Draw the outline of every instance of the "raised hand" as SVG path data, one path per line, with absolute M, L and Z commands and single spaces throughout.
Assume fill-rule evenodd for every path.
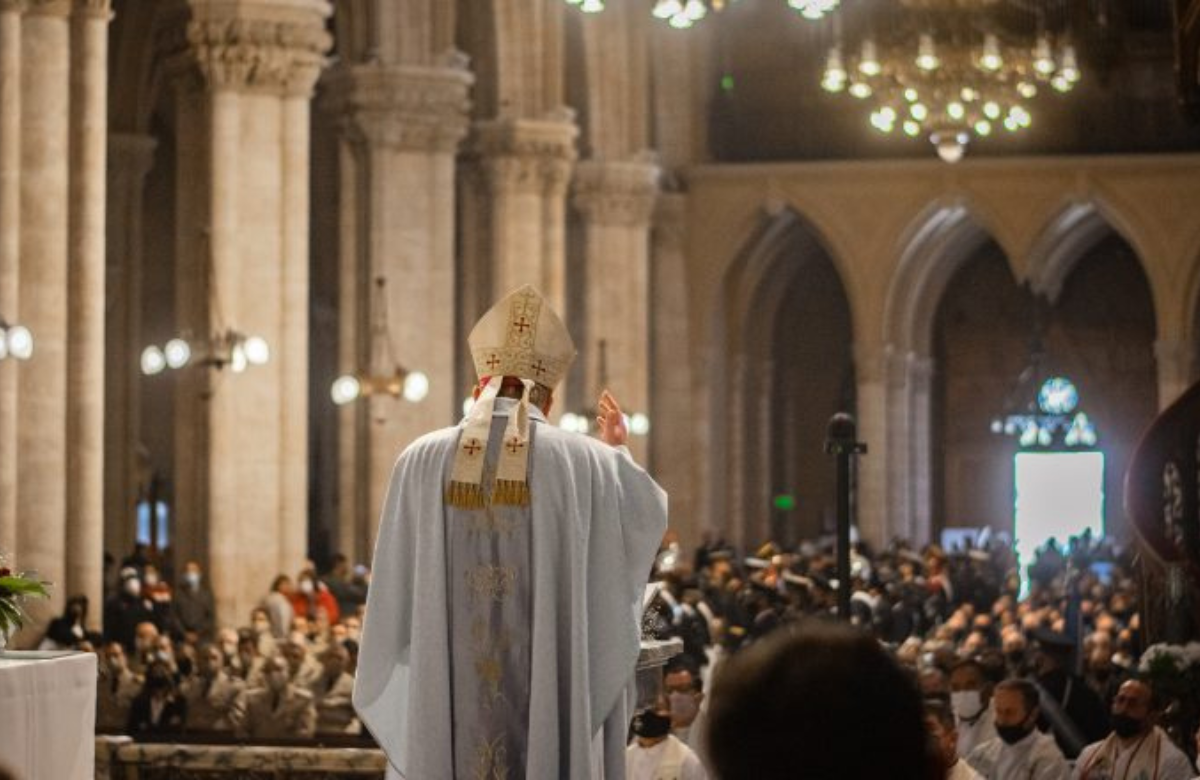
M 623 414 L 617 401 L 606 388 L 601 394 L 597 407 L 598 411 L 597 420 L 600 439 L 613 447 L 625 444 L 628 438 L 628 432 Z

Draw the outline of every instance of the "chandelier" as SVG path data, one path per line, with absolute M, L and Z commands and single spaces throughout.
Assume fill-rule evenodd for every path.
M 32 355 L 34 343 L 32 335 L 28 328 L 18 324 L 9 324 L 0 315 L 0 360 L 11 358 L 18 360 L 28 360 Z
M 952 163 L 961 159 L 970 141 L 1000 132 L 1017 133 L 1032 126 L 1031 101 L 1044 91 L 1069 93 L 1082 78 L 1075 49 L 1067 32 L 1052 33 L 1053 25 L 1066 29 L 1066 0 L 1036 0 L 1032 3 L 1015 0 L 899 0 L 895 8 L 871 12 L 867 32 L 848 50 L 842 37 L 828 50 L 820 86 L 830 93 L 843 93 L 872 107 L 869 122 L 879 133 L 928 138 L 944 161 Z
M 703 19 L 711 13 L 718 13 L 724 10 L 729 3 L 735 3 L 740 0 L 654 0 L 651 15 L 677 29 L 687 29 Z M 803 18 L 815 21 L 821 19 L 838 7 L 840 0 L 785 0 L 788 6 L 798 12 Z M 568 5 L 575 6 L 585 13 L 598 13 L 605 9 L 605 0 L 565 0 Z
M 370 360 L 367 369 L 340 376 L 332 383 L 331 398 L 337 405 L 345 405 L 357 399 L 377 395 L 388 395 L 397 400 L 401 397 L 412 403 L 420 402 L 428 395 L 429 381 L 426 375 L 419 371 L 410 371 L 401 366 L 395 358 L 389 331 L 386 294 L 385 290 L 386 280 L 379 276 L 375 281 L 372 304 L 373 318 L 370 333 Z
M 197 341 L 185 335 L 168 340 L 162 347 L 152 344 L 143 350 L 140 361 L 142 373 L 148 376 L 157 375 L 168 369 L 179 370 L 191 364 L 222 369 L 227 366 L 235 373 L 241 373 L 251 366 L 265 365 L 270 360 L 270 349 L 266 340 L 259 336 L 247 335 L 234 329 L 227 329 L 214 334 L 207 341 Z

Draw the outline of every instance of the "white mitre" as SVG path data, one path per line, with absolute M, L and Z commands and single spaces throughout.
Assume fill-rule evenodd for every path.
M 527 479 L 529 440 L 528 404 L 530 390 L 535 383 L 551 389 L 563 379 L 576 353 L 575 346 L 561 319 L 532 286 L 526 285 L 509 294 L 483 315 L 467 339 L 478 377 L 488 380 L 466 419 L 460 436 L 451 481 L 446 492 L 446 503 L 465 509 L 481 509 L 490 504 L 527 505 L 529 500 Z M 489 493 L 482 484 L 485 458 L 496 396 L 505 376 L 520 378 L 525 386 L 517 407 L 509 417 L 500 451 L 495 484 Z

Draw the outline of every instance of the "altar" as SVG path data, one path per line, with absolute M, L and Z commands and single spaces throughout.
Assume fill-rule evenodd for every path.
M 97 678 L 97 659 L 93 653 L 28 651 L 0 651 L 0 765 L 18 780 L 83 780 L 93 777 L 95 745 L 94 731 Z

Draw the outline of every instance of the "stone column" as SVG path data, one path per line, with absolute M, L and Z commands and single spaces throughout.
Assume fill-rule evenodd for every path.
M 683 239 L 686 227 L 686 196 L 680 193 L 664 193 L 657 198 L 652 235 L 651 298 L 656 304 L 649 309 L 652 322 L 649 364 L 652 378 L 649 410 L 652 423 L 647 464 L 671 497 L 670 503 L 672 527 L 679 532 L 684 547 L 698 544 L 704 529 L 695 500 L 699 497 L 696 461 L 698 454 L 707 451 L 699 447 L 698 437 L 711 422 L 693 413 L 696 390 L 693 385 L 689 350 L 682 347 L 688 343 L 688 306 L 685 294 L 687 270 Z
M 491 200 L 488 248 L 492 283 L 492 297 L 487 306 L 518 286 L 528 283 L 540 289 L 559 313 L 565 316 L 565 268 L 564 213 L 565 183 L 575 157 L 574 141 L 579 132 L 570 109 L 562 109 L 545 119 L 494 120 L 476 123 L 474 130 L 473 153 L 479 161 Z
M 889 522 L 887 499 L 888 430 L 887 425 L 887 382 L 885 358 L 882 347 L 874 344 L 854 344 L 857 391 L 857 412 L 856 416 L 858 440 L 868 445 L 868 452 L 857 458 L 856 493 L 854 497 L 855 519 L 862 538 L 878 549 L 888 542 L 893 532 Z
M 276 573 L 294 574 L 304 561 L 307 535 L 308 281 L 308 132 L 310 95 L 331 40 L 324 26 L 332 8 L 322 0 L 263 0 L 243 2 L 191 1 L 178 52 L 178 180 L 177 319 L 202 341 L 230 330 L 263 337 L 270 347 L 270 363 L 235 373 L 230 366 L 199 359 L 177 396 L 177 517 L 190 523 L 207 555 L 220 623 L 243 620 Z
M 93 606 L 103 604 L 102 571 L 104 524 L 105 247 L 108 27 L 111 14 L 108 0 L 75 0 L 71 31 L 70 95 L 71 99 L 68 335 L 67 482 L 66 575 L 64 587 L 70 595 L 85 594 Z M 88 615 L 95 625 L 99 624 L 100 609 L 92 609 Z
M 910 539 L 915 545 L 938 541 L 933 532 L 933 432 L 932 428 L 933 410 L 933 380 L 935 369 L 933 358 L 914 355 L 908 357 L 908 384 L 911 389 L 912 409 L 908 432 L 910 443 L 909 493 L 910 497 Z M 889 430 L 889 438 L 895 435 Z
M 3 109 L 0 113 L 0 315 L 15 323 L 19 317 L 20 199 L 21 123 L 21 74 L 22 66 L 21 25 L 22 0 L 2 0 L 0 4 L 0 105 Z M 15 360 L 0 361 L 0 549 L 15 555 L 17 539 L 17 402 L 18 366 Z
M 59 584 L 48 604 L 38 603 L 43 614 L 59 610 L 65 601 L 69 577 L 65 569 L 66 551 L 67 398 L 68 276 L 70 37 L 70 0 L 30 1 L 22 22 L 20 122 L 21 149 L 20 192 L 20 318 L 35 334 L 35 358 L 20 367 L 18 387 L 18 415 L 17 501 L 19 566 L 38 570 L 44 578 Z
M 1191 383 L 1193 364 L 1193 351 L 1184 339 L 1165 337 L 1157 340 L 1154 344 L 1154 351 L 1158 372 L 1158 407 L 1160 411 L 1165 409 L 1181 396 Z
M 456 384 L 454 202 L 456 149 L 467 131 L 468 91 L 472 78 L 460 57 L 452 56 L 439 67 L 360 65 L 344 68 L 329 78 L 330 109 L 340 114 L 344 147 L 342 193 L 350 198 L 343 215 L 341 319 L 345 324 L 340 348 L 345 372 L 390 372 L 395 365 L 370 365 L 371 356 L 381 345 L 370 344 L 370 323 L 376 319 L 372 279 L 385 278 L 391 358 L 407 369 L 425 372 L 430 382 L 429 395 L 418 404 L 388 397 L 373 397 L 342 413 L 341 540 L 345 554 L 362 559 L 368 557 L 392 467 L 399 450 L 434 426 L 448 425 L 455 419 L 464 390 Z
M 153 163 L 155 140 L 149 135 L 113 134 L 108 139 L 106 250 L 108 269 L 105 299 L 108 303 L 106 330 L 111 336 L 105 352 L 109 367 L 105 374 L 105 455 L 104 544 L 106 549 L 115 553 L 132 550 L 134 539 L 132 519 L 138 497 L 137 446 L 140 439 L 141 413 L 140 348 L 143 344 L 141 311 L 143 270 L 142 224 L 145 179 Z
M 650 396 L 649 363 L 650 224 L 658 188 L 659 167 L 647 158 L 618 162 L 590 160 L 576 165 L 573 203 L 582 216 L 585 239 L 585 257 L 587 344 L 577 345 L 587 360 L 584 385 L 589 401 L 600 391 L 603 379 L 628 413 L 649 413 Z M 649 450 L 645 437 L 630 435 L 630 449 L 639 461 L 644 463 Z M 598 343 L 603 340 L 606 346 L 606 378 L 600 376 Z

